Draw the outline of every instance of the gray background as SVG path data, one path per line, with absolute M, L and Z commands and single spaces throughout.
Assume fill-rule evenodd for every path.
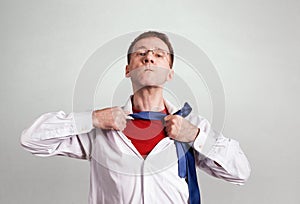
M 297 204 L 300 200 L 296 195 L 299 191 L 297 186 L 300 182 L 299 169 L 299 141 L 298 128 L 300 124 L 299 116 L 300 66 L 300 2 L 296 0 L 196 1 L 93 1 L 71 0 L 60 1 L 56 0 L 0 0 L 0 23 L 1 27 L 0 40 L 1 49 L 0 62 L 1 72 L 0 79 L 1 101 L 0 111 L 1 119 L 0 168 L 0 203 L 47 203 L 64 204 L 69 203 L 78 204 L 87 203 L 89 183 L 89 162 L 64 158 L 38 158 L 24 151 L 18 143 L 22 130 L 30 125 L 36 117 L 46 112 L 62 110 L 69 113 L 72 109 L 72 92 L 81 68 L 93 52 L 106 42 L 117 36 L 133 31 L 154 29 L 171 32 L 184 36 L 202 48 L 214 64 L 222 79 L 226 97 L 226 119 L 224 129 L 224 134 L 239 141 L 250 161 L 252 169 L 251 178 L 245 186 L 235 186 L 200 173 L 203 204 L 220 203 L 257 203 L 261 204 L 278 203 Z

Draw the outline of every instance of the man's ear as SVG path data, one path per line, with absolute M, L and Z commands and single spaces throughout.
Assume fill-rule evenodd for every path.
M 174 70 L 172 69 L 170 69 L 167 77 L 167 81 L 169 81 L 173 79 L 174 75 Z
M 125 75 L 128 79 L 130 77 L 128 65 L 126 65 L 125 71 Z

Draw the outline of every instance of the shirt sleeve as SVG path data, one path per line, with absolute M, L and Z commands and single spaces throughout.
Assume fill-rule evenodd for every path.
M 250 166 L 248 160 L 237 141 L 229 138 L 224 137 L 222 133 L 218 133 L 212 129 L 210 123 L 206 119 L 199 117 L 195 117 L 190 121 L 195 125 L 197 125 L 200 130 L 198 135 L 193 144 L 193 147 L 195 151 L 195 158 L 197 166 L 202 169 L 207 173 L 213 176 L 227 181 L 232 183 L 241 185 L 245 183 L 248 179 L 251 171 Z
M 35 155 L 44 157 L 58 155 L 71 157 L 81 159 L 90 159 L 93 138 L 95 137 L 95 132 L 92 123 L 92 111 L 79 113 L 71 113 L 67 115 L 62 111 L 57 112 L 47 113 L 42 115 L 27 129 L 22 132 L 21 139 L 21 145 L 28 151 Z

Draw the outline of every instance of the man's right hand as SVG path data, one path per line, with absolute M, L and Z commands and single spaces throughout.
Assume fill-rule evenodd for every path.
M 111 129 L 123 131 L 125 129 L 126 125 L 126 113 L 119 107 L 113 107 L 111 108 L 107 108 L 93 111 L 92 118 L 93 122 L 93 126 L 97 128 L 106 129 Z

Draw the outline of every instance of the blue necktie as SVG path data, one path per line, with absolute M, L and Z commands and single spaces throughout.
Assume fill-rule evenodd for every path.
M 189 203 L 192 204 L 199 204 L 201 203 L 200 192 L 198 185 L 196 172 L 194 156 L 193 149 L 189 147 L 188 143 L 180 142 L 175 140 L 176 150 L 177 150 L 178 162 L 178 171 L 179 177 L 183 178 L 187 178 L 188 187 L 189 191 Z M 137 119 L 152 120 L 163 120 L 163 119 L 166 115 L 166 114 L 159 112 L 147 111 L 143 111 L 138 113 L 128 114 L 133 118 Z M 183 117 L 186 117 L 190 113 L 192 109 L 188 103 L 185 103 L 182 109 L 181 109 L 174 113 L 174 115 L 179 115 Z

